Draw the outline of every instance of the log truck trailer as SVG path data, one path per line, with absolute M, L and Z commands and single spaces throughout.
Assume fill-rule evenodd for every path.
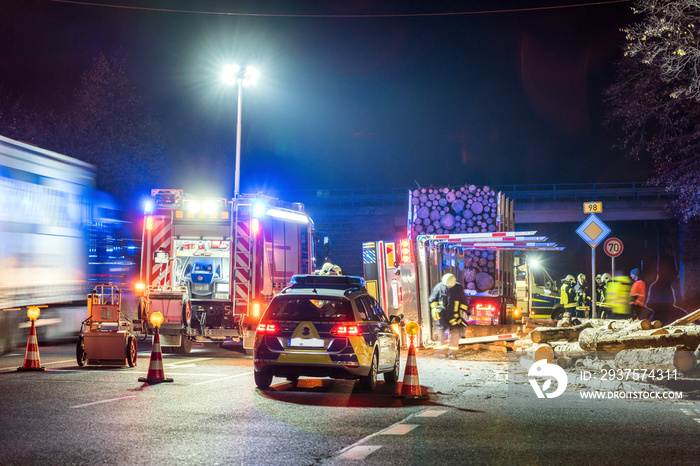
M 161 347 L 183 354 L 189 353 L 193 341 L 221 344 L 227 339 L 242 343 L 246 351 L 252 351 L 255 330 L 264 308 L 274 295 L 286 286 L 293 275 L 313 273 L 313 222 L 304 212 L 304 205 L 297 203 L 288 203 L 262 195 L 243 195 L 235 199 L 202 199 L 189 196 L 179 189 L 153 189 L 153 208 L 145 216 L 140 281 L 136 292 L 140 294 L 139 312 L 146 331 L 153 332 L 148 320 L 152 312 L 159 311 L 165 317 L 160 329 Z
M 522 260 L 522 252 L 556 251 L 564 249 L 531 231 L 513 232 L 514 218 L 511 201 L 499 192 L 498 211 L 495 231 L 464 233 L 452 233 L 412 235 L 410 210 L 408 236 L 395 242 L 380 241 L 363 243 L 363 265 L 367 288 L 386 309 L 402 313 L 406 319 L 418 322 L 420 326 L 419 343 L 424 346 L 433 346 L 437 337 L 433 326 L 428 299 L 432 289 L 446 272 L 453 273 L 465 288 L 469 305 L 468 323 L 479 326 L 480 334 L 496 334 L 525 317 L 541 317 L 559 312 L 559 301 L 553 281 L 543 287 L 535 283 L 533 270 Z M 537 275 L 550 276 L 544 271 Z

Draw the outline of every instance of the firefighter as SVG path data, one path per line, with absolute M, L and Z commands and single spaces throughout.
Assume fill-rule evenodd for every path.
M 466 322 L 463 317 L 467 311 L 467 305 L 466 298 L 463 287 L 457 283 L 456 277 L 452 273 L 448 273 L 442 276 L 441 282 L 434 287 L 429 298 L 431 309 L 432 317 L 437 326 L 437 336 L 440 342 L 444 341 L 445 330 L 449 330 L 449 342 L 447 348 L 447 356 L 451 359 L 455 359 L 455 353 L 459 348 L 459 339 L 466 324 Z
M 571 275 L 567 275 L 563 280 L 563 283 L 561 288 L 560 303 L 564 308 L 565 312 L 568 312 L 575 315 L 575 309 L 577 304 L 576 297 L 576 293 L 574 289 L 575 278 Z
M 611 318 L 611 309 L 608 302 L 606 300 L 606 296 L 608 284 L 610 280 L 610 276 L 608 273 L 604 273 L 604 274 L 596 276 L 597 290 L 597 294 L 599 307 L 601 314 L 601 318 Z
M 645 309 L 646 287 L 646 283 L 640 278 L 640 269 L 636 268 L 630 272 L 630 277 L 633 282 L 630 291 L 630 299 L 629 304 L 631 309 L 631 313 L 634 318 L 639 319 L 648 318 L 649 312 Z
M 342 275 L 342 271 L 340 267 L 329 262 L 326 262 L 323 266 L 319 274 L 320 275 Z
M 586 308 L 590 309 L 591 303 L 591 298 L 589 292 L 589 287 L 586 278 L 585 274 L 581 273 L 577 277 L 576 284 L 574 288 L 577 296 L 577 303 L 578 307 L 582 308 L 578 317 L 585 317 L 584 313 L 585 314 L 588 312 Z
M 606 301 L 612 309 L 613 318 L 618 319 L 625 319 L 629 318 L 630 307 L 628 303 L 630 294 L 630 285 L 631 281 L 629 277 L 625 276 L 617 276 L 611 280 L 606 289 Z

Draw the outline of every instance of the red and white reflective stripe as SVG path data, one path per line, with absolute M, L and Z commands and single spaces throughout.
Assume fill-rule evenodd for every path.
M 250 226 L 249 222 L 239 222 L 235 223 L 236 235 L 236 240 L 234 260 L 234 298 L 238 304 L 241 300 L 246 306 L 250 291 L 250 276 L 251 262 L 250 247 L 251 243 L 250 234 Z
M 169 217 L 157 216 L 159 217 L 153 217 L 154 221 L 154 225 L 151 234 L 152 253 L 159 250 L 167 251 L 171 256 L 172 236 L 172 224 Z M 167 264 L 158 264 L 152 263 L 149 276 L 149 285 L 164 286 L 169 283 L 169 268 Z

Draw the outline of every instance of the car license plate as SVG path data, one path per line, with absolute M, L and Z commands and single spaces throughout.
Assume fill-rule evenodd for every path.
M 312 338 L 289 338 L 288 341 L 288 346 L 293 347 L 313 347 L 315 348 L 324 347 L 325 343 L 324 339 Z

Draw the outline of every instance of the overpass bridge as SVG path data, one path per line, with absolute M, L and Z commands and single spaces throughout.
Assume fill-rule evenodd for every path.
M 502 192 L 515 202 L 515 216 L 517 224 L 572 222 L 581 221 L 584 202 L 602 201 L 604 211 L 598 216 L 604 220 L 631 221 L 668 219 L 667 208 L 673 197 L 662 187 L 649 186 L 643 182 L 622 183 L 543 184 L 523 185 L 503 185 L 489 186 L 494 190 Z M 289 198 L 301 202 L 312 209 L 390 208 L 396 208 L 396 212 L 406 214 L 409 200 L 409 192 L 412 188 L 360 189 L 307 190 L 291 192 Z

